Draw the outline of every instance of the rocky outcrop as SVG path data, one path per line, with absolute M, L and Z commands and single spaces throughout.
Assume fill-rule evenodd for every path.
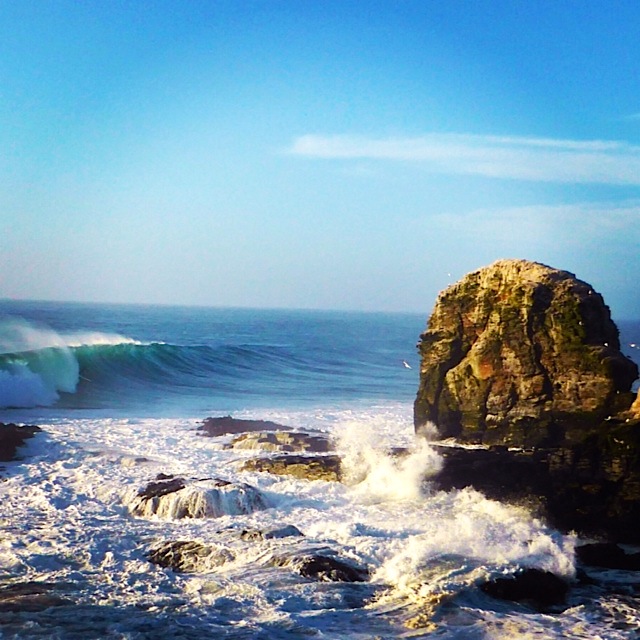
M 275 432 L 257 432 L 240 434 L 224 447 L 228 449 L 240 449 L 259 450 L 277 452 L 302 452 L 323 453 L 333 450 L 333 444 L 328 437 L 322 434 L 312 434 L 300 432 L 287 432 L 277 431 Z
M 535 263 L 517 260 L 504 260 L 470 274 L 439 296 L 427 328 L 418 346 L 422 357 L 419 389 L 415 403 L 414 421 L 418 434 L 427 422 L 435 423 L 441 436 L 462 443 L 483 444 L 483 449 L 439 447 L 444 459 L 443 471 L 433 480 L 435 486 L 444 489 L 472 486 L 494 499 L 524 502 L 561 529 L 602 536 L 616 541 L 640 543 L 640 404 L 630 387 L 638 374 L 638 366 L 620 352 L 618 331 L 601 296 L 572 274 Z
M 28 439 L 34 436 L 36 433 L 41 431 L 40 427 L 32 425 L 25 425 L 21 426 L 11 423 L 8 424 L 0 423 L 0 461 L 10 461 L 15 459 L 17 450 Z
M 278 475 L 290 475 L 300 479 L 311 480 L 338 481 L 342 480 L 341 459 L 336 455 L 300 455 L 285 454 L 269 457 L 249 459 L 242 466 L 242 471 L 263 471 Z
M 234 556 L 230 550 L 212 545 L 208 545 L 198 541 L 189 540 L 165 541 L 154 548 L 149 552 L 148 557 L 151 562 L 164 568 L 168 568 L 180 573 L 200 573 L 209 572 L 233 560 Z
M 234 483 L 221 479 L 188 480 L 180 477 L 162 475 L 138 491 L 125 496 L 125 501 L 132 515 L 147 517 L 155 516 L 170 519 L 193 518 L 214 518 L 226 515 L 235 515 L 246 514 L 267 508 L 266 502 L 258 489 L 243 483 Z
M 234 418 L 230 416 L 224 416 L 220 417 L 207 417 L 198 428 L 202 436 L 215 437 L 224 435 L 246 433 L 260 431 L 287 431 L 291 429 L 290 427 L 273 422 L 264 420 L 242 419 Z
M 242 531 L 240 535 L 241 539 L 248 541 L 270 540 L 291 537 L 303 537 L 304 534 L 294 525 L 285 525 L 285 526 L 267 530 L 251 529 L 246 529 Z
M 286 567 L 291 569 L 303 577 L 315 580 L 329 582 L 366 582 L 369 578 L 369 574 L 366 568 L 358 566 L 335 555 L 329 549 L 324 552 L 316 552 L 299 555 L 284 556 L 274 557 L 273 562 L 274 566 Z
M 577 279 L 573 274 L 524 260 L 503 260 L 470 274 L 440 294 L 418 346 L 421 357 L 420 385 L 415 403 L 414 419 L 418 431 L 427 421 L 436 424 L 442 437 L 452 437 L 465 442 L 522 446 L 551 446 L 566 440 L 578 440 L 609 417 L 629 409 L 635 397 L 630 390 L 639 368 L 620 352 L 618 331 L 602 298 L 590 285 Z

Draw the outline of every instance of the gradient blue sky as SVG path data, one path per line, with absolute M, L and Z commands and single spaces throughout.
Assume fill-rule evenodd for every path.
M 127 1 L 0 0 L 0 297 L 41 299 L 238 306 L 431 311 L 437 292 L 470 271 L 504 257 L 528 258 L 571 271 L 603 293 L 616 318 L 640 317 L 640 2 L 634 1 L 367 1 Z

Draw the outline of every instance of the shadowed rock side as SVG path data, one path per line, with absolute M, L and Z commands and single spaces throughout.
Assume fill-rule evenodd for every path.
M 25 440 L 34 436 L 36 433 L 41 431 L 40 427 L 31 425 L 19 426 L 10 422 L 10 424 L 0 423 L 0 461 L 4 462 L 13 460 L 16 456 L 17 449 L 24 444 Z
M 428 325 L 418 345 L 421 358 L 420 384 L 415 404 L 414 419 L 417 430 L 428 421 L 436 424 L 442 437 L 452 437 L 465 442 L 527 446 L 553 445 L 567 439 L 578 440 L 593 427 L 614 414 L 629 409 L 635 397 L 629 390 L 638 373 L 638 367 L 620 352 L 618 331 L 602 298 L 590 285 L 577 279 L 573 274 L 524 260 L 504 260 L 469 274 L 439 295 Z

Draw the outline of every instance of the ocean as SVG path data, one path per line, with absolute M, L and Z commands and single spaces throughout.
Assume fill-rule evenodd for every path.
M 39 425 L 45 431 L 28 441 L 19 460 L 0 464 L 0 638 L 122 639 L 207 638 L 267 639 L 420 638 L 483 639 L 640 638 L 640 574 L 589 568 L 593 581 L 577 580 L 574 548 L 585 540 L 553 530 L 523 507 L 491 501 L 475 490 L 435 491 L 429 482 L 442 463 L 428 443 L 413 438 L 412 405 L 418 384 L 417 341 L 429 314 L 229 309 L 0 301 L 0 421 Z M 207 438 L 199 428 L 206 417 L 229 415 L 238 419 L 270 421 L 332 441 L 350 481 L 310 480 L 245 469 L 246 461 L 275 452 L 264 444 L 248 445 L 230 434 Z M 519 568 L 540 568 L 573 581 L 565 607 L 541 613 L 525 605 L 493 599 L 479 588 L 486 580 L 515 573 Z M 184 478 L 205 510 L 182 518 L 188 508 L 175 502 L 155 511 L 136 510 L 142 489 L 157 478 Z M 367 577 L 353 582 L 316 578 L 304 573 L 300 558 L 334 557 Z M 201 550 L 193 564 L 178 572 L 150 560 L 156 552 L 177 541 Z M 44 589 L 52 605 L 16 610 L 2 601 L 3 591 L 27 584 Z M 620 321 L 622 352 L 640 361 L 640 322 Z M 291 530 L 297 535 L 266 535 Z M 407 455 L 392 455 L 400 447 Z

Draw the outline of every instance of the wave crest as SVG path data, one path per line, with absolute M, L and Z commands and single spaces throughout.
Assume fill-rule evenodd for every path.
M 108 334 L 96 332 L 83 332 L 67 334 L 61 334 L 45 326 L 29 323 L 21 319 L 9 318 L 0 321 L 0 408 L 29 408 L 37 406 L 50 406 L 60 399 L 60 393 L 75 393 L 81 376 L 77 352 L 78 348 L 99 345 L 113 345 L 136 342 L 132 339 L 116 334 Z

